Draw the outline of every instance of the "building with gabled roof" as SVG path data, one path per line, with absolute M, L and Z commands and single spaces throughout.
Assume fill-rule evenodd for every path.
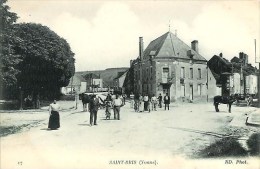
M 158 96 L 160 92 L 164 96 L 167 92 L 170 96 L 172 101 L 176 101 L 178 100 L 182 101 L 199 100 L 207 98 L 207 61 L 204 57 L 199 54 L 198 43 L 197 39 L 191 42 L 191 47 L 186 44 L 175 35 L 171 32 L 167 32 L 161 36 L 150 42 L 150 43 L 144 51 L 143 48 L 143 39 L 141 36 L 139 39 L 139 57 L 132 63 L 134 76 L 133 85 L 134 93 L 153 95 L 154 94 Z
M 114 87 L 113 85 L 114 89 L 114 92 L 119 93 L 124 93 L 124 85 L 123 87 L 125 80 L 126 76 L 129 70 L 129 69 L 123 72 L 118 72 L 117 78 L 116 76 L 113 81 L 114 81 Z
M 214 55 L 208 62 L 208 66 L 214 77 L 215 77 L 217 86 L 222 88 L 221 89 L 221 95 L 226 95 L 243 94 L 241 95 L 250 94 L 256 94 L 257 92 L 257 69 L 250 64 L 248 62 L 248 55 L 242 52 L 239 53 L 239 58 L 235 56 L 231 60 L 231 62 L 224 58 L 222 53 L 220 53 L 218 57 L 218 55 Z
M 66 87 L 62 87 L 61 89 L 61 93 L 66 94 L 70 94 L 79 93 L 86 92 L 87 88 L 87 81 L 83 76 L 76 74 L 73 75 L 75 76 L 72 76 L 69 83 Z

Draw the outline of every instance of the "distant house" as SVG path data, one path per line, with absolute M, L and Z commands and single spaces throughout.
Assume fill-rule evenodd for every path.
M 233 75 L 231 74 L 229 82 L 230 82 L 230 94 L 239 94 L 243 92 L 243 89 L 241 84 L 239 83 L 241 83 L 241 79 L 240 74 L 239 72 L 234 72 Z
M 124 72 L 118 72 L 118 76 L 114 78 L 114 91 L 121 92 L 119 93 L 123 93 L 125 92 L 124 83 L 128 70 Z
M 114 79 L 118 76 L 118 72 L 124 72 L 130 68 L 125 67 L 121 67 L 119 68 L 110 68 L 103 70 L 86 71 L 78 72 L 74 73 L 77 74 L 78 74 L 84 77 L 87 76 L 90 76 L 92 72 L 93 76 L 93 85 L 95 82 L 95 85 L 98 84 L 102 85 L 103 90 L 106 90 L 110 88 L 113 88 L 114 84 Z M 101 80 L 94 80 L 96 79 L 102 79 L 102 83 L 101 84 Z M 87 80 L 89 81 L 88 84 L 89 85 L 91 84 L 90 81 L 91 80 Z M 88 77 L 87 77 L 87 79 L 91 79 Z
M 80 75 L 75 74 L 73 77 L 71 77 L 70 81 L 68 85 L 69 86 L 63 87 L 62 86 L 61 93 L 66 94 L 73 94 L 77 92 L 79 93 L 86 92 L 87 86 L 87 82 L 85 78 Z
M 208 88 L 207 92 L 208 100 L 213 100 L 214 97 L 218 95 L 221 95 L 222 91 L 222 89 L 221 85 L 216 82 L 219 81 L 220 76 L 213 72 L 208 68 L 207 71 L 208 69 Z
M 242 52 L 239 53 L 239 58 L 235 56 L 231 59 L 231 63 L 226 59 L 223 57 L 222 52 L 219 56 L 215 55 L 208 61 L 208 66 L 216 80 L 216 86 L 220 88 L 221 88 L 221 95 L 243 94 L 256 94 L 257 92 L 257 77 L 256 75 L 257 69 L 250 64 L 248 62 L 248 55 Z
M 245 88 L 246 94 L 256 94 L 258 92 L 257 87 L 257 80 L 258 82 L 257 78 L 259 78 L 255 75 L 251 75 L 253 74 L 249 75 L 245 77 L 246 79 L 246 83 Z
M 211 91 L 209 91 L 209 93 L 217 95 L 229 95 L 229 87 L 226 86 L 229 78 L 229 76 L 231 73 L 231 64 L 227 59 L 223 58 L 223 54 L 221 52 L 218 57 L 218 55 L 214 55 L 208 62 L 207 64 L 209 69 L 216 81 L 216 84 L 214 85 L 212 84 L 208 86 L 211 86 L 211 88 L 216 88 Z M 214 90 L 219 92 L 214 93 Z
M 103 80 L 99 77 L 101 76 L 94 73 L 87 73 L 89 74 L 85 74 L 84 77 L 86 79 L 87 83 L 87 91 L 89 92 L 93 92 L 102 91 L 103 87 Z

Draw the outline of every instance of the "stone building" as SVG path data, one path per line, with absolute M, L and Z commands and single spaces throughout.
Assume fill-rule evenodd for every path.
M 253 74 L 245 76 L 245 82 L 246 80 L 245 89 L 246 94 L 253 94 L 253 95 L 258 93 L 257 86 L 258 82 L 258 78 L 256 74 Z
M 133 72 L 134 74 L 133 79 L 134 91 L 135 93 L 146 94 L 150 95 L 154 94 L 158 96 L 160 94 L 165 95 L 165 93 L 168 93 L 172 101 L 187 101 L 196 100 L 194 101 L 202 100 L 206 101 L 208 95 L 207 90 L 207 80 L 208 76 L 207 65 L 207 61 L 204 57 L 199 54 L 198 42 L 199 41 L 195 40 L 191 42 L 191 47 L 186 44 L 175 35 L 171 32 L 167 32 L 161 36 L 150 42 L 150 43 L 144 51 L 143 48 L 143 39 L 141 36 L 139 39 L 139 57 L 132 62 Z
M 71 77 L 70 81 L 68 85 L 69 86 L 63 87 L 61 89 L 61 93 L 66 94 L 72 94 L 86 92 L 87 90 L 87 82 L 85 78 L 80 75 L 75 74 L 73 77 Z
M 218 55 L 220 56 L 215 55 L 208 61 L 208 65 L 209 69 L 213 74 L 215 79 L 216 79 L 216 85 L 221 88 L 221 95 L 229 95 L 238 94 L 242 95 L 249 94 L 256 94 L 257 92 L 257 69 L 250 64 L 248 62 L 248 55 L 242 52 L 240 52 L 238 57 L 233 57 L 230 62 L 226 59 L 223 57 L 222 53 Z
M 114 92 L 116 91 L 118 93 L 123 93 L 125 92 L 124 87 L 123 85 L 128 71 L 127 69 L 125 72 L 118 72 L 118 76 L 113 79 L 114 83 Z
M 103 79 L 101 79 L 99 73 L 98 75 L 94 73 L 89 73 L 85 75 L 84 76 L 85 80 L 86 78 L 87 86 L 87 91 L 90 92 L 94 92 L 92 91 L 96 92 L 101 91 L 103 87 Z

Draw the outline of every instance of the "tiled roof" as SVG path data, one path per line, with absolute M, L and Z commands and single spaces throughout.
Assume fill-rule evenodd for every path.
M 168 32 L 166 33 L 154 40 L 150 42 L 150 43 L 147 47 L 144 52 L 144 59 L 148 59 L 151 53 L 155 55 L 155 57 L 175 57 L 180 58 L 189 59 L 191 58 L 187 55 L 187 51 L 191 50 L 193 54 L 194 54 L 193 59 L 197 60 L 201 60 L 206 61 L 206 59 L 199 54 L 199 53 L 195 51 L 172 33 L 170 32 Z
M 84 77 L 87 79 L 94 78 L 95 79 L 99 79 L 100 78 L 99 75 L 98 75 L 94 73 L 87 73 L 89 74 L 85 74 Z

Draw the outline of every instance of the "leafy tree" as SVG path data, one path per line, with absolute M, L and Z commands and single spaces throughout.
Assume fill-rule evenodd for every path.
M 10 7 L 6 5 L 7 0 L 0 0 L 0 97 L 1 99 L 4 95 L 7 97 L 12 97 L 16 91 L 16 86 L 17 80 L 16 76 L 19 72 L 18 68 L 17 70 L 17 65 L 20 61 L 19 55 L 16 55 L 14 52 L 13 47 L 17 40 L 14 35 L 14 33 L 13 26 L 17 19 L 18 18 L 16 13 L 10 12 Z
M 69 45 L 66 40 L 60 37 L 54 32 L 47 27 L 40 24 L 28 23 L 24 23 L 20 24 L 16 24 L 14 29 L 15 35 L 19 40 L 15 45 L 15 49 L 14 47 L 15 54 L 20 55 L 22 60 L 18 65 L 18 69 L 21 71 L 17 74 L 18 83 L 22 88 L 25 94 L 35 95 L 39 94 L 52 97 L 57 97 L 60 92 L 60 88 L 68 85 L 69 79 L 73 76 L 75 72 L 74 59 L 74 54 L 71 50 Z

